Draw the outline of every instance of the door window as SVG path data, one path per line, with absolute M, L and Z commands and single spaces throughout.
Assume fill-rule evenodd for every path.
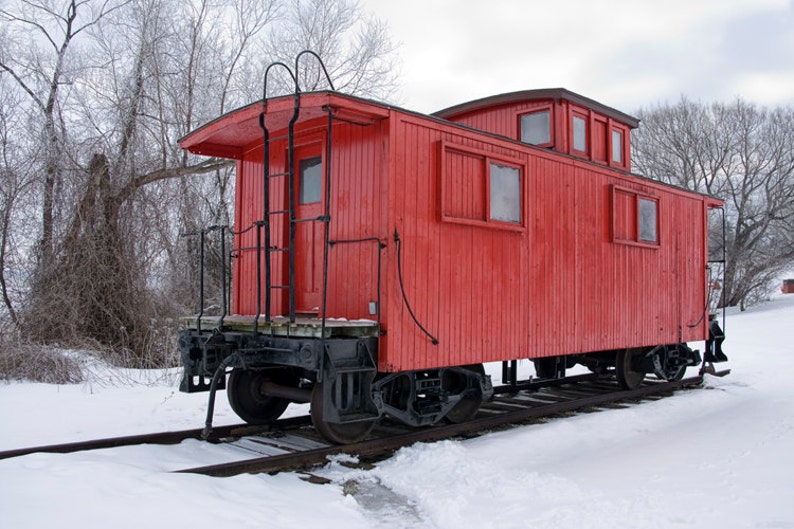
M 312 157 L 300 161 L 299 166 L 299 204 L 303 205 L 320 202 L 322 194 L 322 162 L 321 157 Z

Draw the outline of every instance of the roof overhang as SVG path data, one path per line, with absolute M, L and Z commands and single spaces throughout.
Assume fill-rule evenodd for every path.
M 232 159 L 241 159 L 244 152 L 253 145 L 262 144 L 264 140 L 262 122 L 266 126 L 271 136 L 278 135 L 286 131 L 293 118 L 296 129 L 309 122 L 315 122 L 330 115 L 336 120 L 361 124 L 369 124 L 389 116 L 389 108 L 370 101 L 334 92 L 326 91 L 287 95 L 256 102 L 230 112 L 202 126 L 179 140 L 179 147 L 195 154 Z

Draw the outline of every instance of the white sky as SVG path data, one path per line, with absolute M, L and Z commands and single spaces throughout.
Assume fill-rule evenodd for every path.
M 360 0 L 362 7 L 387 23 L 401 59 L 401 90 L 397 103 L 408 109 L 427 113 L 481 97 L 526 89 L 563 87 L 628 113 L 661 102 L 676 102 L 682 94 L 700 102 L 729 101 L 738 96 L 762 105 L 794 104 L 794 0 L 495 0 Z

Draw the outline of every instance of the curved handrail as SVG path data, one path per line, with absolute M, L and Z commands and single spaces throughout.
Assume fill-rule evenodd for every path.
M 336 91 L 335 90 L 334 86 L 329 74 L 323 61 L 317 53 L 309 49 L 301 51 L 296 57 L 295 60 L 295 75 L 297 78 L 299 67 L 299 62 L 300 58 L 304 55 L 309 54 L 315 57 L 320 65 L 322 69 L 328 83 L 332 91 Z M 297 79 L 296 80 L 296 88 L 299 92 L 300 90 Z

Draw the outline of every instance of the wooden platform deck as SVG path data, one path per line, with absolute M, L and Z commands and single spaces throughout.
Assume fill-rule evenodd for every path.
M 289 337 L 320 338 L 323 330 L 322 320 L 316 317 L 302 316 L 297 317 L 295 322 L 290 322 L 288 318 L 281 316 L 273 317 L 270 322 L 265 322 L 264 316 L 260 316 L 258 320 L 258 330 L 259 334 Z M 352 320 L 328 318 L 325 323 L 325 338 L 378 337 L 378 322 L 371 320 Z M 223 327 L 238 332 L 254 332 L 254 315 L 227 315 L 223 320 Z M 201 330 L 211 330 L 220 327 L 220 316 L 202 316 L 201 321 Z M 197 326 L 197 317 L 183 317 L 182 321 L 186 328 L 195 330 Z

